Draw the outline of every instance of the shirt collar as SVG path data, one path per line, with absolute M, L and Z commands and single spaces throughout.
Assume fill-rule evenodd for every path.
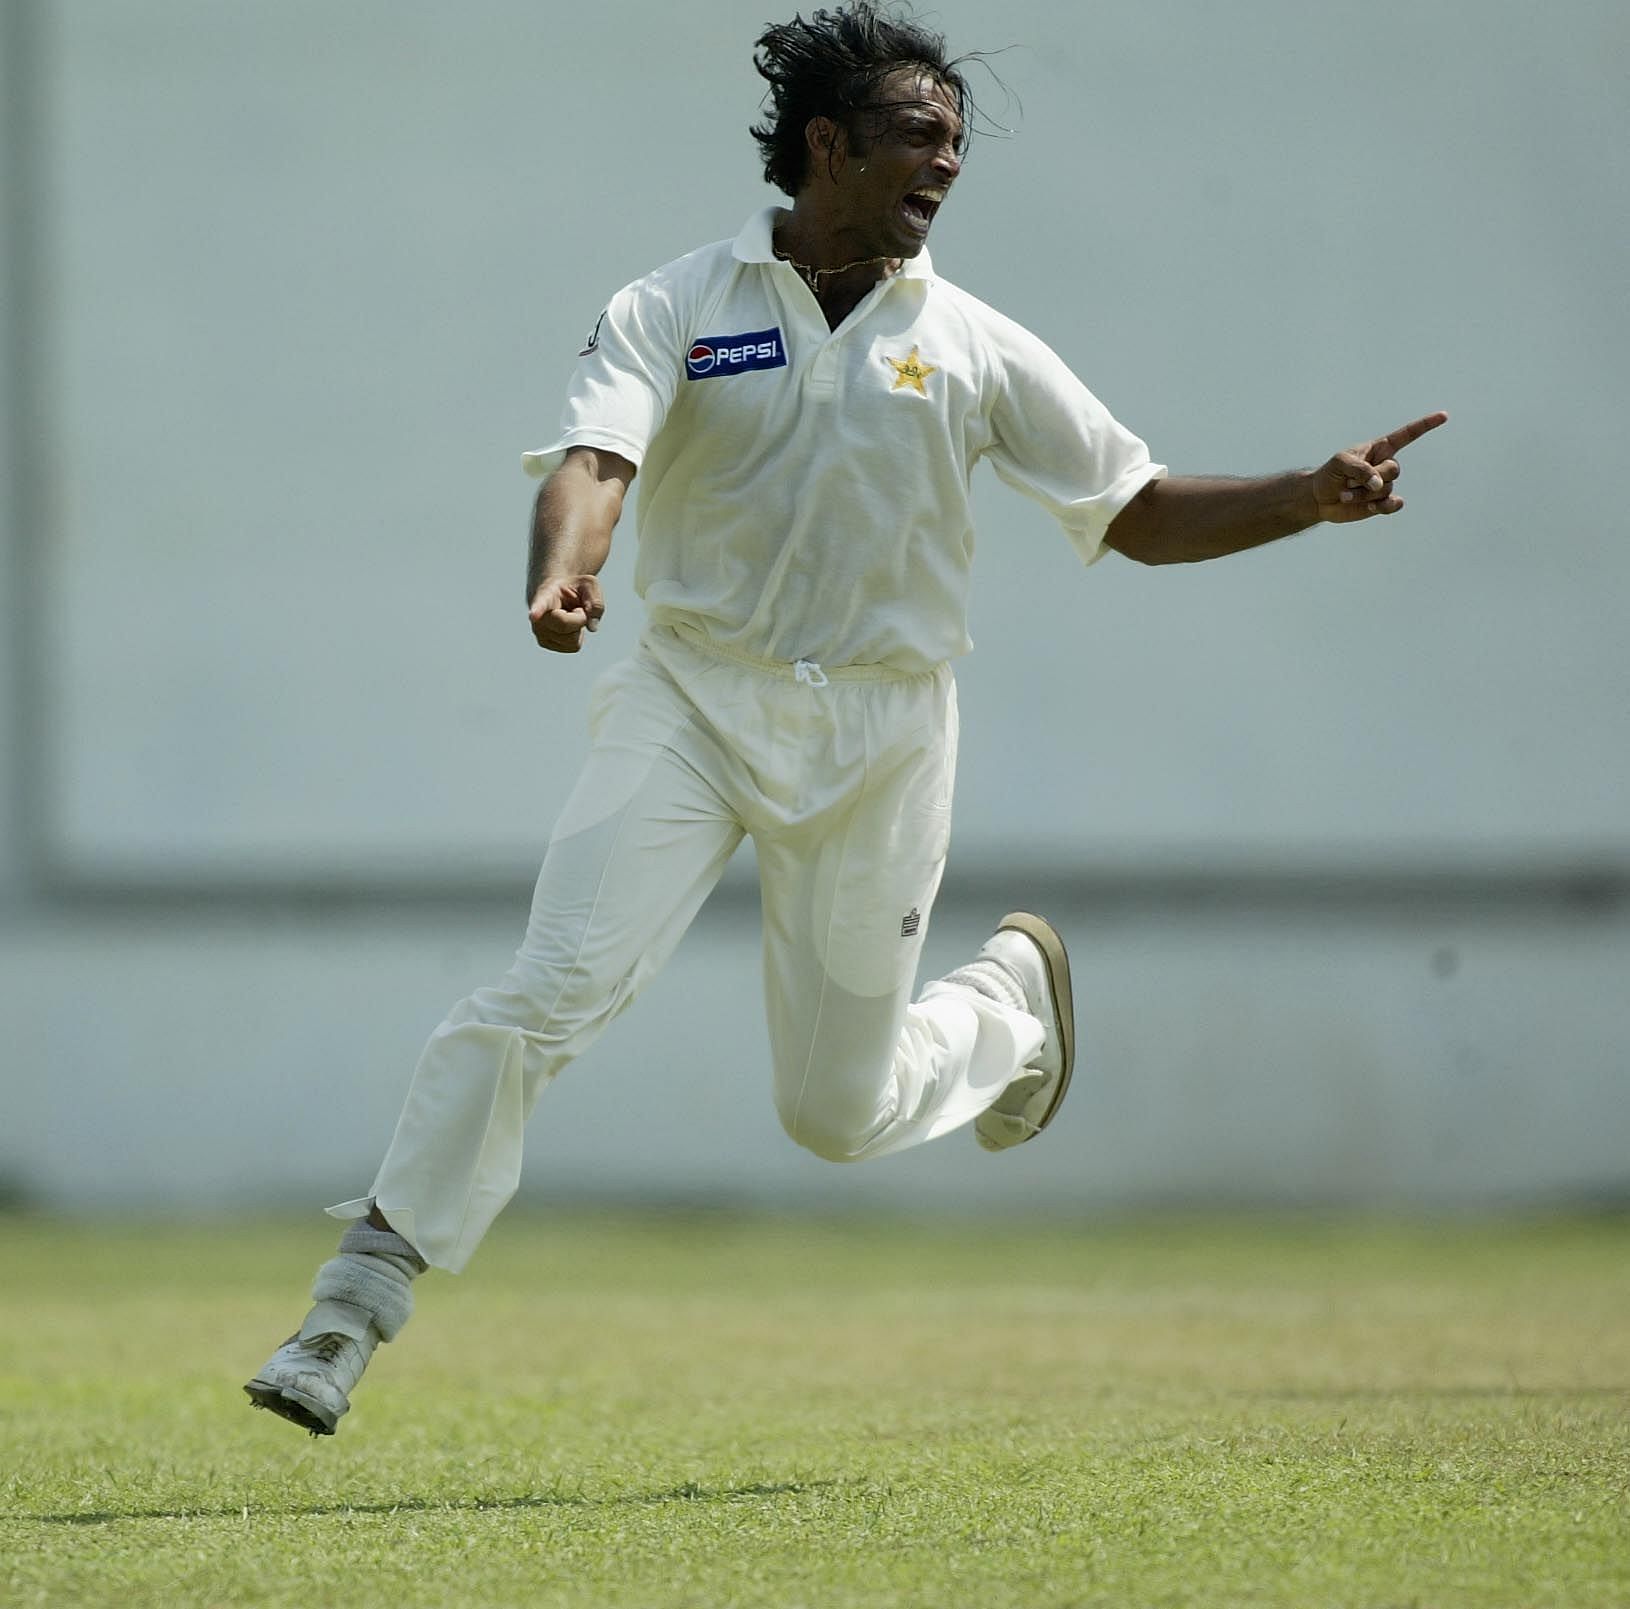
M 784 210 L 773 205 L 752 214 L 733 243 L 733 254 L 737 260 L 747 263 L 767 263 L 777 261 L 773 248 L 773 232 L 776 221 Z M 929 253 L 926 247 L 916 257 L 903 259 L 901 269 L 893 278 L 931 280 L 934 276 Z

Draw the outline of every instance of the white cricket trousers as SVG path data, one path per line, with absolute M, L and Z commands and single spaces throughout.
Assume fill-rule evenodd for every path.
M 523 1127 L 544 1085 L 587 1048 L 667 959 L 744 836 L 754 836 L 761 885 L 764 987 L 777 1111 L 790 1138 L 825 1159 L 856 1162 L 908 1148 L 972 1121 L 1041 1048 L 1042 1024 L 958 982 L 930 982 L 915 1005 L 910 997 L 948 842 L 957 731 L 955 685 L 948 665 L 916 676 L 869 667 L 827 669 L 746 659 L 683 627 L 650 626 L 634 655 L 597 680 L 590 702 L 591 753 L 552 836 L 538 881 L 525 939 L 504 979 L 459 1003 L 428 1040 L 388 1151 L 368 1196 L 328 1209 L 337 1218 L 361 1217 L 373 1202 L 430 1265 L 460 1271 L 519 1183 Z

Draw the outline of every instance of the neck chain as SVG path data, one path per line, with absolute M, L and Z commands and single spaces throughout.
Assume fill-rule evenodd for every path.
M 887 278 L 899 271 L 901 260 L 882 256 L 856 260 L 833 268 L 817 269 L 798 261 L 786 252 L 772 248 L 777 259 L 785 262 L 792 266 L 818 299 L 820 295 L 822 282 L 857 268 L 878 264 L 884 265 L 882 278 Z

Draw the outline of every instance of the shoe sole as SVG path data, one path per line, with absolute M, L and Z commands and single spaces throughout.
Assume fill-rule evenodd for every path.
M 308 1431 L 314 1436 L 335 1434 L 338 1416 L 330 1414 L 311 1398 L 257 1378 L 243 1388 L 255 1408 L 268 1410 Z
M 1062 1070 L 1051 1102 L 1038 1122 L 1034 1132 L 1018 1143 L 1027 1143 L 1048 1126 L 1062 1104 L 1071 1081 L 1075 1056 L 1075 1028 L 1070 970 L 1066 948 L 1060 934 L 1047 920 L 1030 912 L 1011 912 L 1001 920 L 998 930 L 1013 930 L 1022 933 L 1036 944 L 1042 955 L 1058 1019 Z

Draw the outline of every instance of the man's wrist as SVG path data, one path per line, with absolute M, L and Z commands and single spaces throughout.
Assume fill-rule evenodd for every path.
M 1311 468 L 1289 473 L 1287 490 L 1287 514 L 1292 523 L 1292 533 L 1309 528 L 1321 521 L 1315 483 L 1317 472 Z

